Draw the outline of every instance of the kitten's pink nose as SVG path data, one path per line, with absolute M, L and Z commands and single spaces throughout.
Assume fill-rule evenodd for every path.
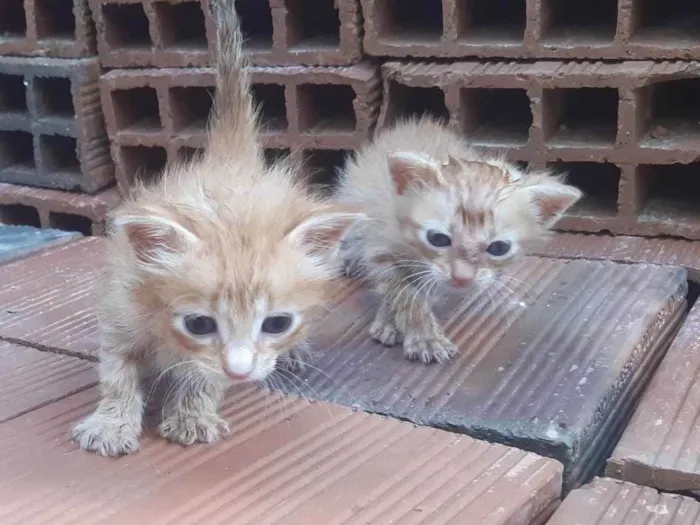
M 467 286 L 472 282 L 471 278 L 453 275 L 452 276 L 451 281 L 454 286 L 462 288 Z

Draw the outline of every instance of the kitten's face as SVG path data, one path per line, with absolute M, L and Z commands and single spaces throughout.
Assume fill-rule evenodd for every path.
M 582 196 L 581 191 L 546 175 L 524 175 L 505 165 L 493 165 L 480 162 L 468 162 L 452 158 L 443 164 L 423 156 L 405 153 L 391 155 L 389 162 L 390 170 L 400 196 L 399 213 L 403 250 L 412 259 L 426 263 L 426 275 L 456 287 L 464 287 L 474 283 L 485 285 L 493 280 L 497 271 L 511 263 L 522 250 L 524 243 L 543 234 L 572 205 Z
M 181 220 L 171 213 L 149 214 L 123 213 L 121 225 L 134 249 L 134 271 L 140 275 L 134 294 L 136 302 L 148 316 L 149 330 L 167 351 L 176 353 L 179 359 L 194 359 L 213 373 L 235 380 L 262 380 L 273 371 L 278 357 L 304 341 L 311 323 L 319 317 L 332 290 L 336 272 L 331 250 L 355 216 L 323 210 L 287 224 L 278 221 L 278 228 L 269 223 L 257 228 L 237 229 L 217 222 Z

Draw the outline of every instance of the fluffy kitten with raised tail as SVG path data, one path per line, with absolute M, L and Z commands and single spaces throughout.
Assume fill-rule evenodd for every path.
M 156 373 L 158 380 L 166 376 L 170 383 L 158 431 L 165 437 L 182 445 L 216 440 L 229 429 L 217 411 L 225 387 L 239 381 L 262 381 L 274 371 L 279 358 L 288 358 L 291 351 L 304 343 L 310 325 L 322 312 L 343 267 L 338 253 L 341 235 L 362 215 L 311 193 L 299 175 L 300 168 L 291 161 L 266 166 L 259 138 L 256 111 L 251 100 L 238 23 L 233 0 L 212 1 L 218 26 L 217 86 L 206 151 L 201 158 L 167 168 L 159 182 L 136 188 L 132 197 L 119 208 L 113 217 L 100 315 L 102 337 L 99 368 L 101 398 L 95 412 L 75 427 L 74 436 L 82 448 L 110 456 L 138 450 L 146 398 L 140 381 L 143 375 Z
M 527 242 L 537 238 L 554 225 L 566 210 L 581 198 L 582 192 L 548 173 L 525 172 L 499 158 L 482 157 L 471 151 L 463 139 L 436 121 L 424 118 L 400 123 L 393 128 L 381 131 L 349 161 L 341 176 L 337 197 L 342 204 L 360 207 L 370 219 L 357 223 L 346 235 L 343 251 L 349 268 L 372 281 L 383 299 L 370 330 L 371 337 L 389 347 L 403 341 L 404 356 L 427 363 L 447 361 L 457 350 L 456 346 L 446 337 L 431 311 L 430 301 L 447 287 L 464 288 L 473 285 L 487 287 L 493 282 L 499 270 L 513 261 Z

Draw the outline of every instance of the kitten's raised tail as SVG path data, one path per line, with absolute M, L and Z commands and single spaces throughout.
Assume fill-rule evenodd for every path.
M 217 25 L 217 39 L 216 64 L 217 68 L 216 91 L 210 129 L 210 150 L 228 155 L 256 151 L 258 147 L 258 134 L 257 117 L 250 91 L 250 84 L 248 70 L 248 61 L 244 58 L 242 46 L 243 42 L 239 20 L 235 7 L 235 0 L 211 0 L 211 10 Z

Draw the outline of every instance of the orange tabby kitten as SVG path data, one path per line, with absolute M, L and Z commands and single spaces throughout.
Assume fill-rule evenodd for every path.
M 404 122 L 391 129 L 379 132 L 374 141 L 363 148 L 350 160 L 341 176 L 337 199 L 344 204 L 359 206 L 370 219 L 358 223 L 347 233 L 343 249 L 349 267 L 357 265 L 375 285 L 383 300 L 370 329 L 372 338 L 388 346 L 403 342 L 405 357 L 426 363 L 446 361 L 458 350 L 445 335 L 431 312 L 429 299 L 444 283 L 460 289 L 474 283 L 485 288 L 494 278 L 497 270 L 512 262 L 526 241 L 537 238 L 555 223 L 582 195 L 579 190 L 545 173 L 525 173 L 503 160 L 477 156 L 458 135 L 433 120 L 424 118 Z
M 174 386 L 165 402 L 160 432 L 166 438 L 185 445 L 216 440 L 228 427 L 216 412 L 225 387 L 235 381 L 261 381 L 274 370 L 278 358 L 303 342 L 311 321 L 321 313 L 339 271 L 338 249 L 341 235 L 360 215 L 309 193 L 295 175 L 298 167 L 288 161 L 266 167 L 258 134 L 258 127 L 241 50 L 241 38 L 233 0 L 223 0 L 214 7 L 219 22 L 217 88 L 208 146 L 202 158 L 167 169 L 161 181 L 149 187 L 141 187 L 115 214 L 109 246 L 108 275 L 101 306 L 102 344 L 99 364 L 101 399 L 95 412 L 75 427 L 74 434 L 82 448 L 110 456 L 138 450 L 145 399 L 139 380 L 142 372 L 153 369 L 170 374 Z

